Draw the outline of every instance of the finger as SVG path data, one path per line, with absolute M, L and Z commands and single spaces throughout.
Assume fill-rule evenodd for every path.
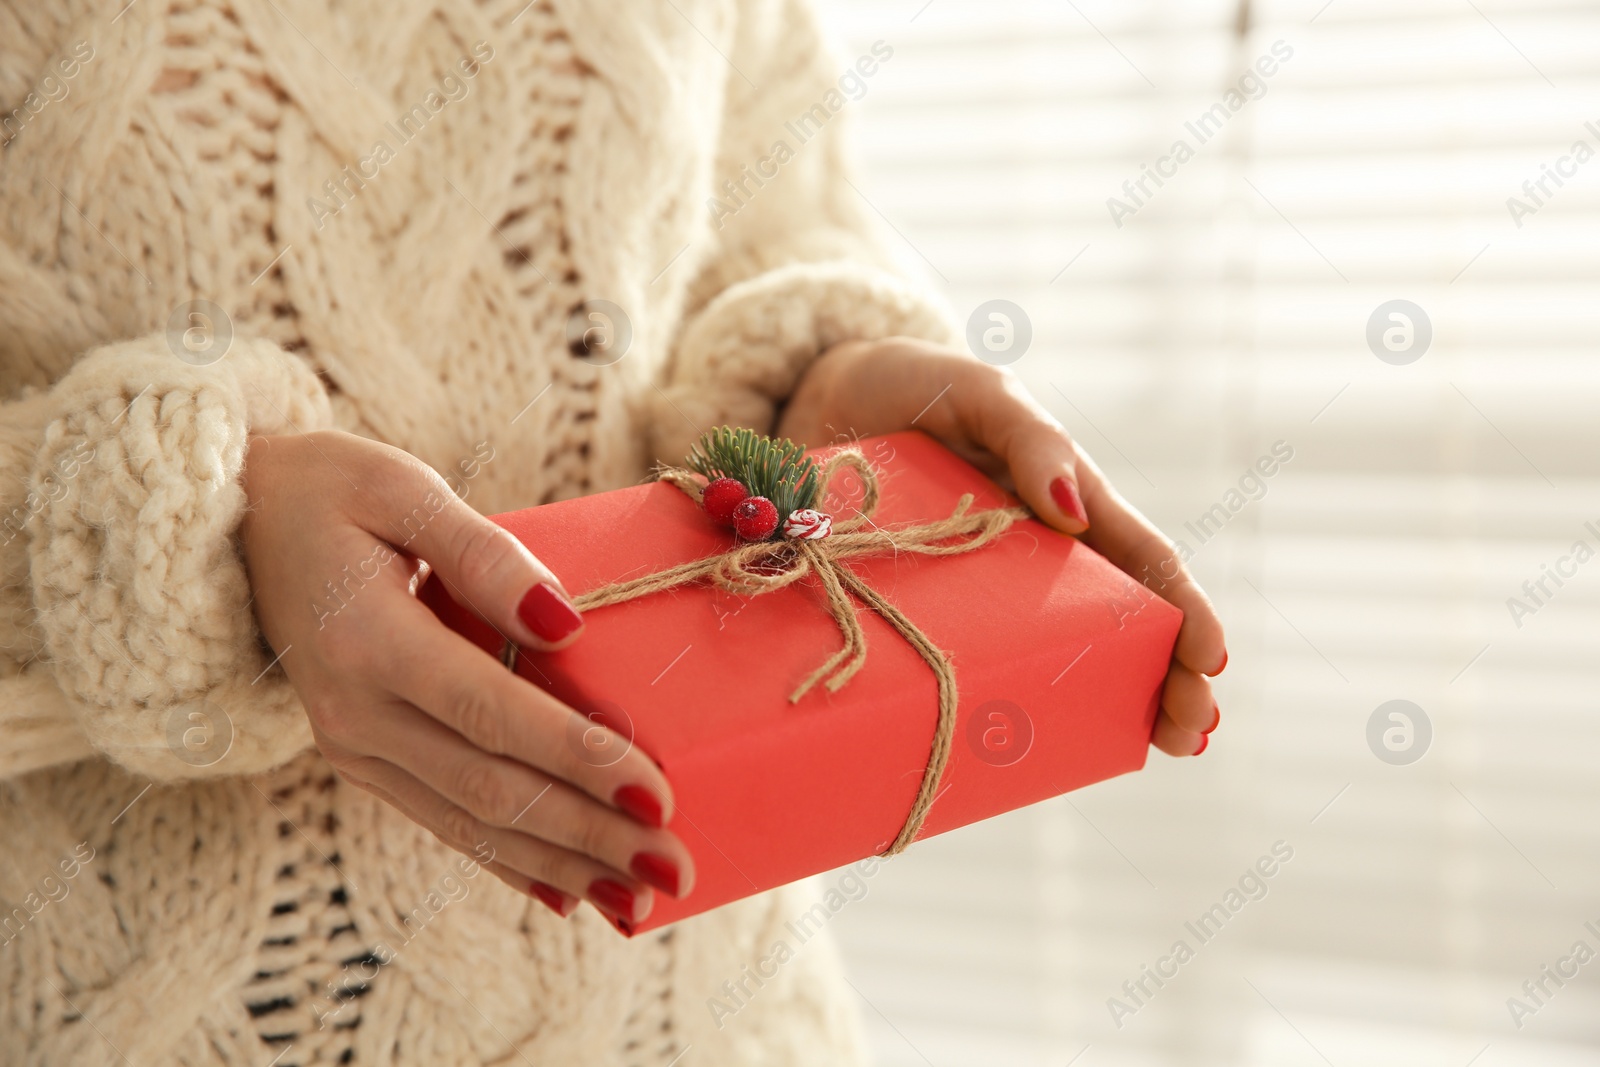
M 1164 688 L 1161 706 L 1174 723 L 1189 732 L 1210 733 L 1220 719 L 1220 714 L 1209 682 L 1203 676 L 1181 664 L 1174 664 L 1169 671 Z
M 971 390 L 970 432 L 977 442 L 1003 460 L 1022 499 L 1039 516 L 1055 528 L 1074 535 L 1084 532 L 1091 522 L 1080 489 L 1077 467 L 1078 453 L 1066 430 L 1022 391 L 1020 384 L 1010 375 L 988 377 L 984 383 Z
M 443 626 L 426 608 L 406 597 L 379 625 L 388 670 L 383 683 L 399 698 L 414 705 L 485 753 L 509 757 L 566 783 L 650 827 L 665 827 L 673 812 L 673 793 L 662 770 L 627 738 L 592 721 L 511 672 L 466 639 Z
M 466 853 L 494 876 L 517 892 L 532 895 L 563 918 L 569 917 L 581 902 L 578 898 L 532 879 L 497 862 L 483 859 L 483 854 L 494 855 L 485 841 Z M 395 808 L 413 822 L 423 826 L 421 819 L 396 797 L 372 783 L 360 780 L 341 772 L 346 779 Z
M 644 828 L 636 820 L 516 760 L 486 754 L 424 713 L 406 704 L 389 709 L 383 729 L 374 731 L 369 742 L 371 753 L 401 768 L 487 826 L 521 832 L 594 859 L 673 896 L 686 897 L 694 882 L 694 863 L 686 847 L 668 830 Z
M 583 901 L 579 898 L 536 880 L 527 877 L 495 861 L 481 864 L 484 868 L 516 891 L 526 893 L 539 900 L 560 917 L 569 918 Z
M 392 803 L 450 847 L 476 856 L 485 845 L 491 850 L 495 862 L 516 873 L 567 894 L 585 899 L 610 917 L 634 925 L 646 918 L 654 904 L 652 888 L 591 858 L 517 831 L 488 826 L 401 768 L 380 759 L 366 757 L 355 761 L 352 772 L 393 798 Z M 531 893 L 531 887 L 509 882 L 515 888 Z
M 1178 725 L 1163 711 L 1158 715 L 1152 738 L 1152 745 L 1171 756 L 1196 756 L 1204 752 L 1209 743 L 1209 735 L 1186 729 Z
M 452 597 L 520 645 L 549 650 L 569 645 L 582 631 L 582 618 L 556 576 L 522 542 L 463 502 L 436 473 L 408 458 L 396 457 L 365 478 L 366 488 L 357 493 L 352 518 L 402 551 L 425 560 Z
M 1184 612 L 1184 620 L 1176 643 L 1175 658 L 1187 667 L 1202 674 L 1215 675 L 1221 672 L 1227 657 L 1223 628 L 1209 597 L 1193 579 L 1174 548 L 1161 533 L 1111 488 L 1093 462 L 1080 453 L 1079 478 L 1089 510 L 1095 517 L 1095 525 L 1083 537 L 1083 541 L 1129 575 Z

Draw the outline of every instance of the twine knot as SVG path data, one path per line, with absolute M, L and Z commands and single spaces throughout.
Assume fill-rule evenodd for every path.
M 821 539 L 770 540 L 737 545 L 722 553 L 676 565 L 655 573 L 606 585 L 578 596 L 574 604 L 583 612 L 701 581 L 742 597 L 774 592 L 814 574 L 823 589 L 827 606 L 843 637 L 844 645 L 804 679 L 788 698 L 795 703 L 820 682 L 832 693 L 845 685 L 866 662 L 866 636 L 851 600 L 852 595 L 880 616 L 917 651 L 936 676 L 938 687 L 938 720 L 923 778 L 913 805 L 897 837 L 882 855 L 895 856 L 914 840 L 930 810 L 949 757 L 956 726 L 958 690 L 951 660 L 897 608 L 842 563 L 853 557 L 907 552 L 933 556 L 963 554 L 987 545 L 1030 512 L 1018 506 L 972 511 L 973 495 L 963 494 L 948 518 L 885 530 L 870 521 L 880 496 L 877 474 L 859 451 L 848 449 L 835 453 L 822 468 L 821 483 L 825 488 L 844 469 L 854 472 L 862 482 L 863 498 L 855 515 L 834 522 L 831 535 Z M 702 484 L 690 470 L 666 467 L 657 475 L 698 501 Z

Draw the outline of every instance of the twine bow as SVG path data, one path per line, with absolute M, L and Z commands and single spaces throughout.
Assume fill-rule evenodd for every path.
M 897 837 L 883 855 L 893 857 L 913 842 L 932 806 L 949 755 L 955 730 L 958 695 L 954 668 L 946 654 L 897 608 L 841 562 L 852 557 L 902 552 L 936 556 L 969 553 L 990 543 L 1030 512 L 1017 506 L 971 512 L 974 496 L 963 495 L 947 519 L 887 530 L 870 522 L 880 496 L 877 474 L 859 452 L 845 449 L 833 455 L 822 468 L 821 483 L 824 487 L 843 469 L 853 470 L 863 482 L 863 498 L 856 515 L 834 523 L 832 535 L 820 540 L 762 541 L 736 546 L 725 552 L 591 590 L 574 600 L 580 612 L 611 605 L 696 582 L 706 582 L 739 596 L 754 596 L 778 590 L 815 573 L 824 591 L 827 605 L 844 639 L 844 645 L 801 682 L 788 699 L 795 703 L 820 682 L 832 693 L 847 683 L 866 661 L 866 636 L 849 597 L 853 595 L 878 614 L 917 651 L 933 672 L 938 684 L 938 720 L 929 758 L 915 801 Z M 690 471 L 667 467 L 658 475 L 698 501 L 701 485 Z

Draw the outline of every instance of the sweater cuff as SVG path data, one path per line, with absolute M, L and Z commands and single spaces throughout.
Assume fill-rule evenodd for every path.
M 0 735 L 5 741 L 0 747 L 0 780 L 6 780 L 42 769 L 92 758 L 95 754 L 47 665 L 36 663 L 27 669 L 0 679 Z
M 226 359 L 196 367 L 173 357 L 163 334 L 97 349 L 81 359 L 53 390 L 59 415 L 48 427 L 33 467 L 32 486 L 43 505 L 30 522 L 29 570 L 36 618 L 57 683 L 92 748 L 134 772 L 157 780 L 258 773 L 284 762 L 311 744 L 310 730 L 294 692 L 260 639 L 251 608 L 251 593 L 236 536 L 246 503 L 240 477 L 249 436 L 306 431 L 331 426 L 328 398 L 308 365 L 264 340 L 236 339 Z
M 779 406 L 790 394 L 813 359 L 834 345 L 849 340 L 879 340 L 900 335 L 945 344 L 953 343 L 957 336 L 944 308 L 932 296 L 885 270 L 842 261 L 786 265 L 728 287 L 687 323 L 680 337 L 667 386 L 653 398 L 650 414 L 653 455 L 662 462 L 679 463 L 703 431 L 724 423 L 771 432 Z

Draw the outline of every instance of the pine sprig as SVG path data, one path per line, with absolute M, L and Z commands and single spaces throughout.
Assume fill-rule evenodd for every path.
M 820 474 L 814 461 L 806 456 L 803 448 L 786 438 L 773 440 L 748 429 L 722 426 L 703 434 L 686 460 L 687 467 L 710 479 L 725 477 L 737 479 L 754 496 L 763 496 L 772 501 L 778 511 L 780 526 L 794 510 L 815 507 L 820 491 Z

